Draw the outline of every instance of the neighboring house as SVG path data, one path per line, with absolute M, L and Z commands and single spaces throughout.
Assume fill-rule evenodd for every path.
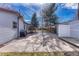
M 70 37 L 79 39 L 79 20 L 77 16 L 74 20 L 62 23 L 58 25 L 58 36 L 61 37 Z
M 29 29 L 31 25 L 31 24 L 25 22 L 25 28 L 26 34 L 30 32 L 30 29 Z
M 0 44 L 2 44 L 11 40 L 15 38 L 18 38 L 20 35 L 20 31 L 23 30 L 24 30 L 24 22 L 23 17 L 24 16 L 20 15 L 21 14 L 15 11 L 3 8 L 0 8 Z

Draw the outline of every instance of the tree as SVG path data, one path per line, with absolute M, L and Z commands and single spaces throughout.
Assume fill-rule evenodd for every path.
M 45 23 L 45 26 L 50 28 L 50 30 L 53 23 L 54 27 L 58 22 L 57 21 L 58 17 L 56 16 L 55 12 L 57 9 L 57 5 L 54 3 L 50 3 L 52 4 L 45 4 L 47 5 L 42 11 L 42 15 L 44 19 Z
M 38 28 L 38 24 L 39 26 L 38 22 L 37 17 L 35 12 L 32 16 L 31 23 L 32 28 L 34 29 Z

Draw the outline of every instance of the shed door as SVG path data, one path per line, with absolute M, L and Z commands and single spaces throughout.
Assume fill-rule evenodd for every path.
M 61 37 L 70 37 L 70 25 L 59 25 L 58 28 L 58 36 Z

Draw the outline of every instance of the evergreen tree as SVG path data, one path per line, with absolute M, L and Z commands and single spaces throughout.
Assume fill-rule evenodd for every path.
M 36 27 L 37 29 L 39 24 L 38 23 L 37 17 L 35 12 L 32 16 L 31 23 L 32 28 L 36 29 Z

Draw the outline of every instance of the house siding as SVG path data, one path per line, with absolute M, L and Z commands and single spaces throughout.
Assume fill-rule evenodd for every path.
M 1 28 L 0 26 L 0 44 L 6 43 L 7 42 L 17 37 L 16 35 L 16 31 L 13 30 L 9 28 Z
M 71 30 L 70 35 L 71 37 L 78 38 L 79 40 L 79 20 L 77 20 L 70 23 L 70 32 Z
M 24 30 L 24 26 L 23 19 L 19 19 L 19 32 L 22 30 Z
M 12 27 L 13 23 L 12 24 L 13 21 L 17 22 L 17 16 L 14 14 L 9 13 L 0 11 L 0 26 L 9 28 L 13 29 L 13 25 Z
M 73 21 L 68 23 L 68 24 L 64 26 L 64 24 L 59 24 L 58 26 L 58 30 L 57 28 L 58 32 L 58 36 L 60 37 L 70 37 L 79 39 L 79 20 L 75 20 Z M 66 26 L 71 27 L 67 29 L 66 27 L 65 29 L 65 26 Z M 69 33 L 68 34 L 68 32 L 69 32 Z M 67 36 L 67 35 L 68 35 L 69 36 Z
M 13 26 L 13 21 L 17 22 L 17 16 L 14 14 L 2 11 L 0 11 L 0 44 L 2 44 L 8 41 L 17 37 L 17 28 L 14 29 Z
M 70 25 L 59 24 L 57 27 L 58 36 L 61 37 L 70 37 Z

